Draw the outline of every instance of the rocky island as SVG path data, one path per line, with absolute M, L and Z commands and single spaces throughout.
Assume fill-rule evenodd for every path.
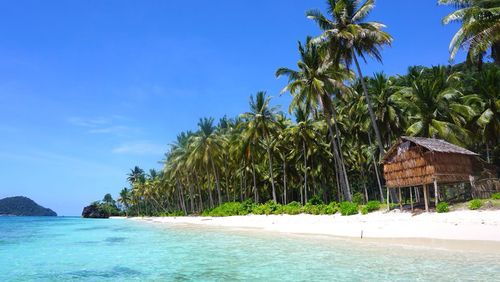
M 32 200 L 26 197 L 20 196 L 14 197 L 8 197 L 0 200 L 0 216 L 57 216 L 57 213 L 52 210 L 48 208 L 42 207 Z

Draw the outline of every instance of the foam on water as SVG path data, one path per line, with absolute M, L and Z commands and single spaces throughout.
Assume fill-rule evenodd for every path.
M 263 233 L 241 230 L 237 231 L 219 230 L 211 228 L 157 225 L 118 219 L 102 220 L 98 219 L 23 217 L 0 217 L 0 281 L 22 281 L 26 280 L 47 281 L 126 281 L 130 280 L 197 281 L 281 281 L 285 280 L 300 281 L 406 281 L 410 280 L 431 281 L 491 281 L 500 277 L 500 254 L 490 254 L 397 247 L 386 247 L 341 240 L 319 238 L 308 236 L 291 236 L 274 233 Z

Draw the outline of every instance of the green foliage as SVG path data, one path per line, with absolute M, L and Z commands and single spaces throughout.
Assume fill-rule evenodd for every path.
M 227 202 L 207 212 L 202 213 L 205 216 L 211 216 L 220 217 L 227 216 L 242 215 L 246 215 L 249 213 L 246 206 L 242 203 L 238 202 Z
M 313 196 L 308 200 L 308 204 L 315 205 L 320 205 L 325 203 L 320 199 L 320 197 L 316 195 L 315 195 Z
M 370 201 L 366 204 L 367 212 L 371 212 L 379 210 L 380 208 L 381 203 L 378 201 Z
M 494 199 L 498 199 L 496 200 L 500 199 L 500 193 L 496 193 L 492 194 L 491 198 Z
M 296 215 L 302 213 L 302 207 L 299 202 L 293 201 L 286 205 L 283 205 L 281 208 L 281 212 L 284 214 Z
M 436 211 L 439 213 L 445 213 L 449 211 L 449 207 L 448 203 L 444 202 L 440 202 L 440 204 L 439 202 L 436 208 Z
M 47 208 L 45 208 L 39 205 L 32 200 L 26 197 L 18 196 L 16 197 L 11 197 L 0 199 L 0 215 L 6 215 L 29 216 L 58 216 L 55 212 Z
M 470 201 L 468 207 L 472 210 L 476 210 L 482 207 L 483 204 L 482 204 L 481 200 L 477 199 L 475 199 Z
M 365 215 L 369 213 L 368 208 L 366 205 L 362 205 L 364 206 L 361 206 L 360 210 L 361 214 Z
M 340 211 L 340 213 L 344 216 L 353 215 L 358 213 L 358 204 L 354 202 L 342 202 L 339 207 Z
M 281 209 L 282 210 L 281 206 L 283 206 L 271 200 L 265 203 L 254 207 L 252 211 L 253 214 L 261 215 L 266 214 L 264 215 L 276 214 L 280 214 Z
M 358 204 L 358 205 L 362 205 L 364 202 L 364 197 L 362 193 L 358 192 L 354 194 L 352 198 L 352 202 Z
M 334 214 L 338 212 L 339 208 L 338 203 L 334 201 L 329 204 L 325 206 L 324 210 L 324 214 Z

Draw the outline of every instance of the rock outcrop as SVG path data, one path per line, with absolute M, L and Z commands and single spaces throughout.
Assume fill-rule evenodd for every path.
M 82 212 L 82 217 L 87 218 L 109 218 L 110 215 L 108 211 L 100 205 L 98 204 L 91 204 L 91 205 L 84 207 L 83 211 Z

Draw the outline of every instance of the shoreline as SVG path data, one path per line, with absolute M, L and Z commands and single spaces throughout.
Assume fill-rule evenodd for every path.
M 364 215 L 341 216 L 340 214 L 330 215 L 310 215 L 306 214 L 292 215 L 256 215 L 221 217 L 204 217 L 196 216 L 174 217 L 133 217 L 127 219 L 136 221 L 169 226 L 180 226 L 201 227 L 213 230 L 222 228 L 226 230 L 268 232 L 304 236 L 317 236 L 344 239 L 357 242 L 376 243 L 395 245 L 424 247 L 436 249 L 444 249 L 500 253 L 500 210 L 486 211 L 473 211 L 465 210 L 446 213 L 425 213 L 414 215 L 408 212 L 401 212 L 397 211 L 385 212 L 380 211 Z

